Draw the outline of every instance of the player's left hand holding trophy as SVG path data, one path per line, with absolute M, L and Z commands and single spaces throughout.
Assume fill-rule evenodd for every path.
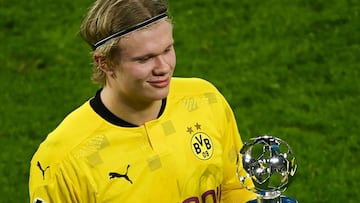
M 249 190 L 257 194 L 257 198 L 248 202 L 249 203 L 298 203 L 295 199 L 281 195 L 287 188 L 291 180 L 294 176 L 297 168 L 297 164 L 290 146 L 284 141 L 276 137 L 267 135 L 263 135 L 258 137 L 250 139 L 247 143 L 246 141 L 238 154 L 238 163 L 237 172 L 240 182 Z

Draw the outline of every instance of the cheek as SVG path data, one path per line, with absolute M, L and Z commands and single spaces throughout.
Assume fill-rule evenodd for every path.
M 124 79 L 131 83 L 136 84 L 141 84 L 145 81 L 146 81 L 153 75 L 152 72 L 152 68 L 153 67 L 144 65 L 142 66 L 136 66 L 132 67 L 132 69 L 128 71 Z
M 168 59 L 168 63 L 170 67 L 174 69 L 176 65 L 176 54 L 174 49 L 170 54 L 169 52 Z
M 121 64 L 121 68 L 119 68 L 117 72 L 118 80 L 128 81 L 132 81 L 141 79 L 145 77 L 149 74 L 149 68 L 143 65 L 132 63 L 128 62 L 130 63 L 125 63 Z

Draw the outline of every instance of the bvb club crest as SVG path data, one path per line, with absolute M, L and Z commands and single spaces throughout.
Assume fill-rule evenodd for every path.
M 207 160 L 211 158 L 213 154 L 213 144 L 211 139 L 206 133 L 201 131 L 201 126 L 198 122 L 192 127 L 188 127 L 186 131 L 192 135 L 191 142 L 191 147 L 193 152 L 196 156 L 198 158 L 202 160 Z

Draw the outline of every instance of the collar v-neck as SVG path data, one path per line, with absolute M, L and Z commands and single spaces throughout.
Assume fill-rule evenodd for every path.
M 96 93 L 95 97 L 93 97 L 90 101 L 90 105 L 95 112 L 104 119 L 109 122 L 115 125 L 123 127 L 138 127 L 138 125 L 133 124 L 126 121 L 112 113 L 104 104 L 101 99 L 100 94 L 102 90 L 103 89 L 99 89 Z M 166 103 L 166 99 L 165 97 L 162 101 L 162 104 L 159 113 L 157 117 L 158 118 L 162 115 L 165 109 Z

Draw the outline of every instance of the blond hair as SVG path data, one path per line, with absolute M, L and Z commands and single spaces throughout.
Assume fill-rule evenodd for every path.
M 94 45 L 101 40 L 119 31 L 127 29 L 148 19 L 163 13 L 167 12 L 168 8 L 167 3 L 163 0 L 97 0 L 89 10 L 82 23 L 80 29 L 80 33 L 82 37 L 88 44 L 94 48 Z M 119 54 L 121 49 L 118 45 L 121 38 L 120 36 L 98 47 L 94 50 L 101 58 L 102 63 L 109 69 L 112 69 L 118 59 Z M 96 63 L 94 63 L 92 78 L 93 81 L 102 85 L 105 85 L 106 81 L 105 73 L 100 69 Z

